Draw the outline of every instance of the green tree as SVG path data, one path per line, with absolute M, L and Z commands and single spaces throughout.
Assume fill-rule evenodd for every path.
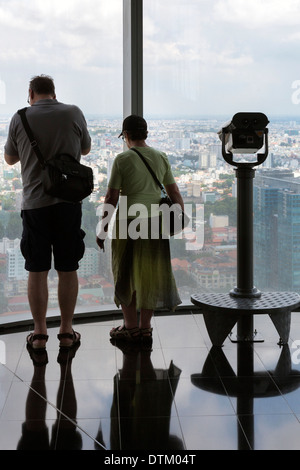
M 228 215 L 229 219 L 229 225 L 236 226 L 236 199 L 230 196 L 227 196 L 219 200 L 214 203 L 210 202 L 205 203 L 204 208 L 204 217 L 207 222 L 211 213 L 215 215 Z
M 12 240 L 16 238 L 21 238 L 22 232 L 22 221 L 19 213 L 17 212 L 11 212 L 9 218 L 8 223 L 6 229 L 6 237 Z
M 96 213 L 96 205 L 92 202 L 87 199 L 83 200 L 82 213 L 82 227 L 86 234 L 85 239 L 84 239 L 86 247 L 93 248 L 97 248 L 96 239 L 96 228 L 98 220 Z
M 0 239 L 2 239 L 5 235 L 5 228 L 2 222 L 0 220 Z

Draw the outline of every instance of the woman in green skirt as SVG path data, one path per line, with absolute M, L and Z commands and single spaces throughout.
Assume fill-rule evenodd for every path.
M 161 191 L 141 158 L 135 151 L 136 149 L 151 167 L 158 179 L 164 186 L 173 203 L 178 203 L 184 210 L 184 203 L 172 173 L 170 165 L 166 154 L 148 146 L 146 142 L 148 133 L 146 121 L 141 116 L 132 115 L 124 119 L 121 135 L 130 150 L 120 153 L 114 160 L 104 204 L 104 210 L 101 229 L 97 236 L 97 245 L 104 250 L 104 243 L 107 233 L 108 223 L 112 216 L 114 209 L 118 206 L 112 237 L 112 266 L 115 288 L 115 304 L 123 310 L 124 324 L 110 331 L 111 338 L 132 340 L 151 339 L 152 335 L 151 320 L 154 310 L 164 308 L 173 310 L 181 303 L 172 271 L 170 254 L 169 237 L 163 236 L 158 206 L 161 196 Z M 141 312 L 138 320 L 137 311 Z

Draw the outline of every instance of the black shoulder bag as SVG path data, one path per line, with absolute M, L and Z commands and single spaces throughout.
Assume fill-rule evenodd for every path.
M 33 134 L 26 117 L 26 107 L 18 111 L 32 147 L 42 168 L 42 180 L 43 188 L 46 194 L 71 202 L 77 202 L 81 201 L 92 193 L 94 187 L 93 178 L 93 172 L 91 168 L 82 164 L 72 156 L 67 154 L 60 154 L 48 160 L 44 159 L 38 146 L 34 138 Z
M 190 218 L 184 212 L 179 204 L 173 203 L 171 199 L 168 195 L 164 187 L 160 182 L 151 167 L 140 152 L 134 148 L 130 149 L 137 153 L 144 163 L 157 184 L 160 188 L 163 194 L 159 203 L 160 209 L 165 219 L 164 227 L 168 234 L 172 236 L 179 233 L 189 224 Z

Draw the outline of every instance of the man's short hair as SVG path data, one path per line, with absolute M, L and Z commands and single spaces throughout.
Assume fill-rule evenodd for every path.
M 42 75 L 38 76 L 34 76 L 31 80 L 29 84 L 29 89 L 30 89 L 37 94 L 41 95 L 45 94 L 46 95 L 55 95 L 55 88 L 53 78 L 47 75 Z

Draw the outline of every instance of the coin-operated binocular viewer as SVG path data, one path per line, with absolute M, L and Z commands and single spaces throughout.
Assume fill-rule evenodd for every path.
M 222 153 L 223 157 L 227 163 L 235 167 L 237 182 L 237 286 L 229 293 L 233 296 L 258 297 L 261 295 L 257 288 L 253 286 L 253 179 L 255 175 L 254 167 L 263 163 L 266 159 L 268 155 L 268 130 L 267 126 L 269 122 L 268 118 L 262 113 L 243 113 L 241 112 L 234 115 L 231 121 L 223 126 L 218 133 L 222 143 Z M 245 154 L 255 154 L 257 160 L 248 161 L 240 156 Z M 237 157 L 235 161 L 234 156 Z
M 281 292 L 261 293 L 253 284 L 253 179 L 255 175 L 255 167 L 263 163 L 268 155 L 268 126 L 269 121 L 264 113 L 241 112 L 234 115 L 231 121 L 227 122 L 218 132 L 219 137 L 222 142 L 222 154 L 225 161 L 234 167 L 237 179 L 237 285 L 227 294 L 196 294 L 191 296 L 191 301 L 202 309 L 208 332 L 214 345 L 221 345 L 233 326 L 237 323 L 237 336 L 235 341 L 231 332 L 230 339 L 235 342 L 253 341 L 263 341 L 258 337 L 256 329 L 253 333 L 253 315 L 261 313 L 269 314 L 280 336 L 280 344 L 286 344 L 289 337 L 291 311 L 300 306 L 300 295 L 290 292 Z

